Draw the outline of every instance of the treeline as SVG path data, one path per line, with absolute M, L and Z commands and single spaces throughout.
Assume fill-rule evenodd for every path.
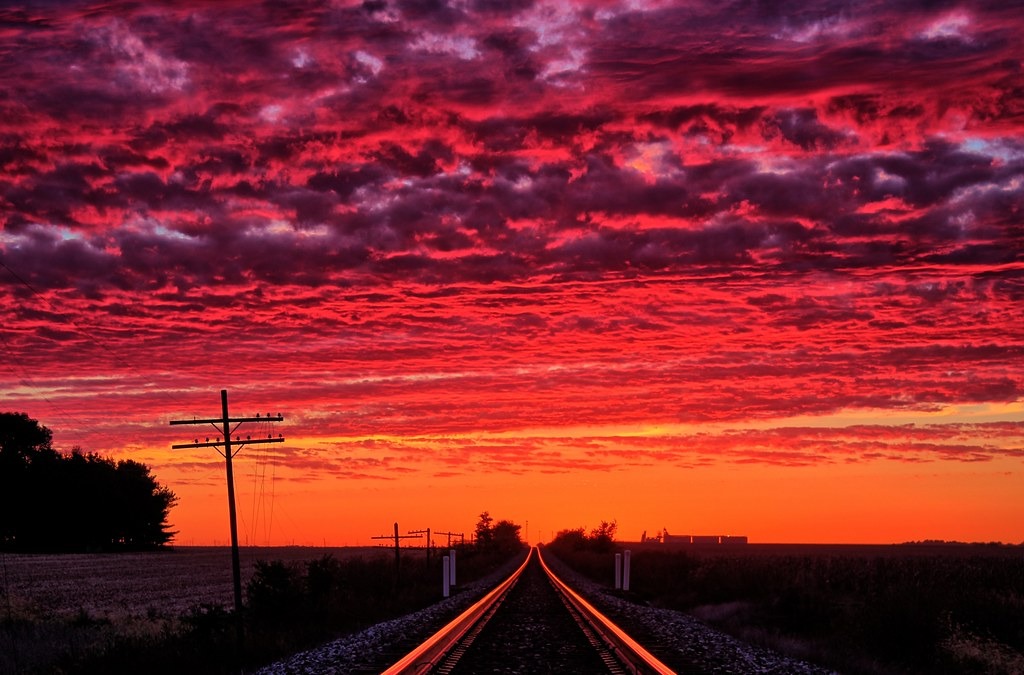
M 176 534 L 168 529 L 167 516 L 176 499 L 174 493 L 159 484 L 146 465 L 132 460 L 115 461 L 76 449 L 69 454 L 63 454 L 53 449 L 51 431 L 23 413 L 0 413 L 0 546 L 7 550 L 46 552 L 141 550 L 162 547 Z
M 485 552 L 512 553 L 521 549 L 525 545 L 520 536 L 521 526 L 507 519 L 502 519 L 495 523 L 493 518 L 487 510 L 480 514 L 479 519 L 475 527 L 475 545 L 478 550 Z
M 553 550 L 571 552 L 588 551 L 598 553 L 606 553 L 615 550 L 615 536 L 617 529 L 617 521 L 602 521 L 598 527 L 591 530 L 589 535 L 583 527 L 559 531 L 548 545 Z

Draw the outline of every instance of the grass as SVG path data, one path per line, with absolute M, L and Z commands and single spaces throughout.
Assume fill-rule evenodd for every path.
M 673 547 L 632 545 L 631 598 L 637 601 L 684 611 L 742 639 L 846 673 L 878 675 L 893 673 L 1024 673 L 1024 548 L 995 546 L 787 547 Z M 552 551 L 573 568 L 598 582 L 611 585 L 613 554 L 553 545 Z
M 245 552 L 243 568 L 245 580 L 244 649 L 238 652 L 231 590 L 229 553 L 219 548 L 190 551 L 115 556 L 8 556 L 4 603 L 0 608 L 0 673 L 239 673 L 239 666 L 250 669 L 383 620 L 417 610 L 441 599 L 441 561 L 437 556 L 428 563 L 423 552 L 404 552 L 398 579 L 394 573 L 394 557 L 381 550 L 275 549 Z M 509 556 L 483 554 L 468 548 L 459 551 L 459 581 L 466 584 L 494 570 Z

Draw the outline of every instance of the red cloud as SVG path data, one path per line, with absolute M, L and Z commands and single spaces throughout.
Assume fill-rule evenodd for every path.
M 377 464 L 365 448 L 292 448 L 276 457 L 297 475 L 389 479 L 398 471 L 607 472 L 615 461 L 695 467 L 715 460 L 791 465 L 868 460 L 927 461 L 1016 457 L 995 427 L 798 429 L 651 440 L 526 438 L 478 445 L 438 439 L 539 429 L 751 422 L 853 410 L 923 411 L 1018 400 L 1024 384 L 1021 205 L 1021 20 L 1014 8 L 967 5 L 953 18 L 914 4 L 869 3 L 839 15 L 820 5 L 725 12 L 713 6 L 385 3 L 290 10 L 269 4 L 195 2 L 184 8 L 84 3 L 2 14 L 0 169 L 1 390 L 6 406 L 41 417 L 67 444 L 112 451 L 166 445 L 169 415 L 214 413 L 216 389 L 229 385 L 246 401 L 276 401 L 312 437 L 401 438 Z M 437 450 L 428 463 L 407 448 L 423 437 Z

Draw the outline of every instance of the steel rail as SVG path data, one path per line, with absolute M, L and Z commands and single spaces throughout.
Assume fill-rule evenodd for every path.
M 567 585 L 548 567 L 538 549 L 538 556 L 544 570 L 556 587 L 590 625 L 611 647 L 623 664 L 631 667 L 635 673 L 656 673 L 660 675 L 675 675 L 675 671 L 664 664 L 649 652 L 603 614 Z
M 383 675 L 407 675 L 427 673 L 438 664 L 445 654 L 455 647 L 467 632 L 494 606 L 498 603 L 517 581 L 534 553 L 532 549 L 520 567 L 498 586 L 421 644 L 383 672 Z
M 533 555 L 537 555 L 540 564 L 557 591 L 574 607 L 580 616 L 611 650 L 624 666 L 636 673 L 655 673 L 659 675 L 675 675 L 675 671 L 664 664 L 566 584 L 548 567 L 538 548 L 534 547 L 520 567 L 502 583 L 415 649 L 384 671 L 384 675 L 407 675 L 428 673 L 439 665 L 448 653 L 452 651 L 483 617 L 496 608 L 519 578 Z

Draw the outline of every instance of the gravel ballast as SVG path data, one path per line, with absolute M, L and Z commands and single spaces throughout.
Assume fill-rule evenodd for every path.
M 578 575 L 551 555 L 546 553 L 545 559 L 556 574 L 643 643 L 650 642 L 651 650 L 669 666 L 685 672 L 826 675 L 832 671 L 785 656 L 764 648 L 748 644 L 713 628 L 686 614 L 677 611 L 640 605 L 617 596 L 604 587 Z M 412 614 L 382 623 L 264 667 L 259 673 L 266 675 L 367 673 L 380 672 L 442 627 L 508 575 L 523 559 L 519 559 L 488 577 L 462 588 L 457 595 Z

